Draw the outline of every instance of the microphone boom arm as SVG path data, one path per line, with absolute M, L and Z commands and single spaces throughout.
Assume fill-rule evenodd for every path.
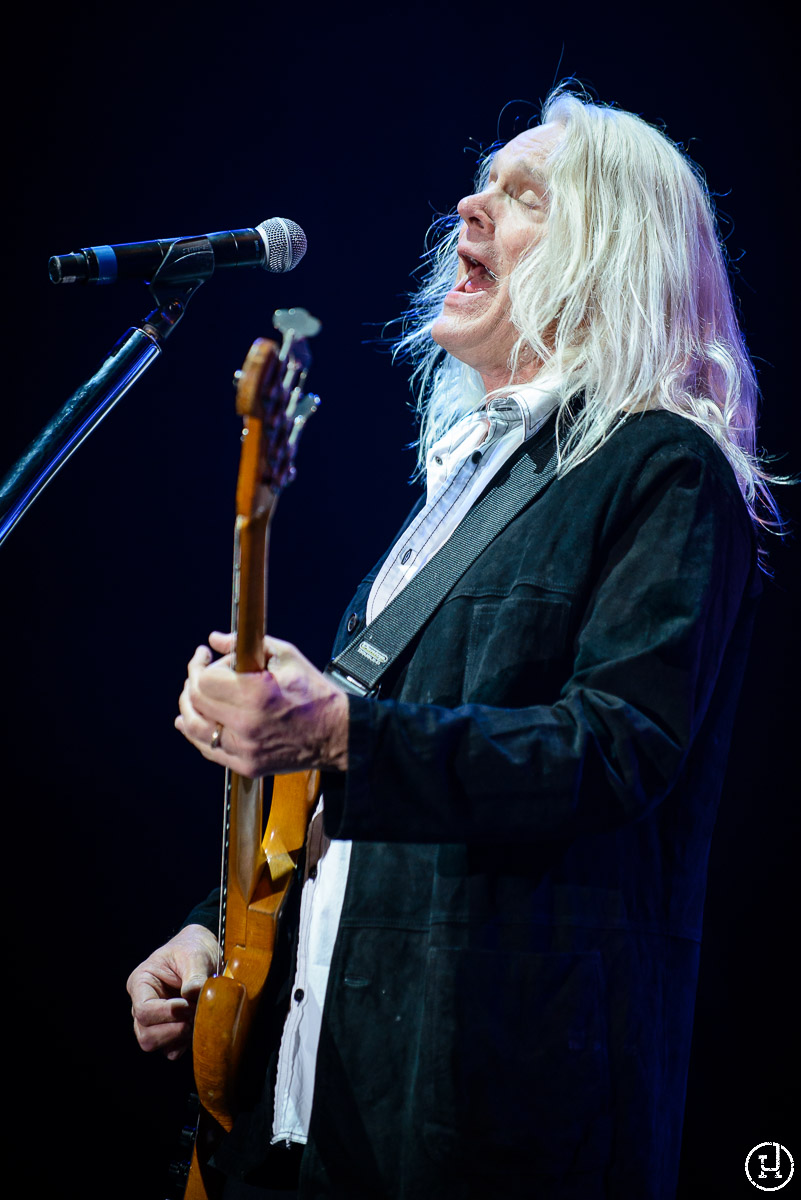
M 175 272 L 182 282 L 176 282 L 170 268 L 178 265 L 168 255 L 149 287 L 157 306 L 139 325 L 128 330 L 112 349 L 98 371 L 78 388 L 63 407 L 42 430 L 0 484 L 0 545 L 44 488 L 76 450 L 159 355 L 164 342 L 180 320 L 190 299 L 207 276 L 185 280 L 181 269 Z

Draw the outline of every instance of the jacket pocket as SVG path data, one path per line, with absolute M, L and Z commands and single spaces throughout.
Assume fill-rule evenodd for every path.
M 422 1041 L 421 1094 L 423 1136 L 429 1153 L 437 1160 L 457 1159 L 464 1168 L 472 1161 L 480 1172 L 489 1168 L 545 1174 L 594 1169 L 608 1160 L 610 1133 L 609 1079 L 604 991 L 599 953 L 509 953 L 438 948 L 429 952 Z
M 470 618 L 462 695 L 463 703 L 492 704 L 502 703 L 506 708 L 556 700 L 565 673 L 561 668 L 569 624 L 570 604 L 566 598 L 534 596 L 518 591 L 505 598 L 487 597 L 474 601 Z

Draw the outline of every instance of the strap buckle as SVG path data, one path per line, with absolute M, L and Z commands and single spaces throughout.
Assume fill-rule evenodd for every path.
M 325 668 L 323 673 L 331 678 L 340 689 L 348 694 L 371 698 L 378 697 L 380 690 L 380 683 L 372 687 L 351 673 L 345 671 L 333 661 L 330 661 Z

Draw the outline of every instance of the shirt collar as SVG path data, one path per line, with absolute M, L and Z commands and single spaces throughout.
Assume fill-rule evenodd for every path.
M 429 498 L 480 446 L 482 453 L 504 436 L 513 436 L 521 443 L 536 433 L 557 405 L 559 398 L 559 377 L 555 372 L 544 370 L 532 382 L 514 393 L 490 398 L 457 422 L 433 445 L 427 456 L 427 481 Z
M 523 440 L 527 440 L 538 430 L 557 405 L 559 398 L 559 374 L 546 368 L 533 381 L 513 394 L 491 398 L 485 407 L 485 412 L 503 414 L 507 421 L 514 414 L 511 424 L 521 422 L 523 426 Z

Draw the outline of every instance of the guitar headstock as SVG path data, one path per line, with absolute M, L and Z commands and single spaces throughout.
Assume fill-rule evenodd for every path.
M 320 322 L 303 309 L 277 310 L 274 316 L 274 326 L 284 336 L 281 344 L 259 337 L 252 345 L 241 370 L 237 374 L 236 410 L 244 419 L 237 497 L 237 514 L 243 517 L 252 517 L 270 507 L 281 490 L 295 477 L 294 459 L 298 440 L 306 421 L 319 407 L 319 397 L 303 390 L 311 358 L 306 340 L 320 331 Z

